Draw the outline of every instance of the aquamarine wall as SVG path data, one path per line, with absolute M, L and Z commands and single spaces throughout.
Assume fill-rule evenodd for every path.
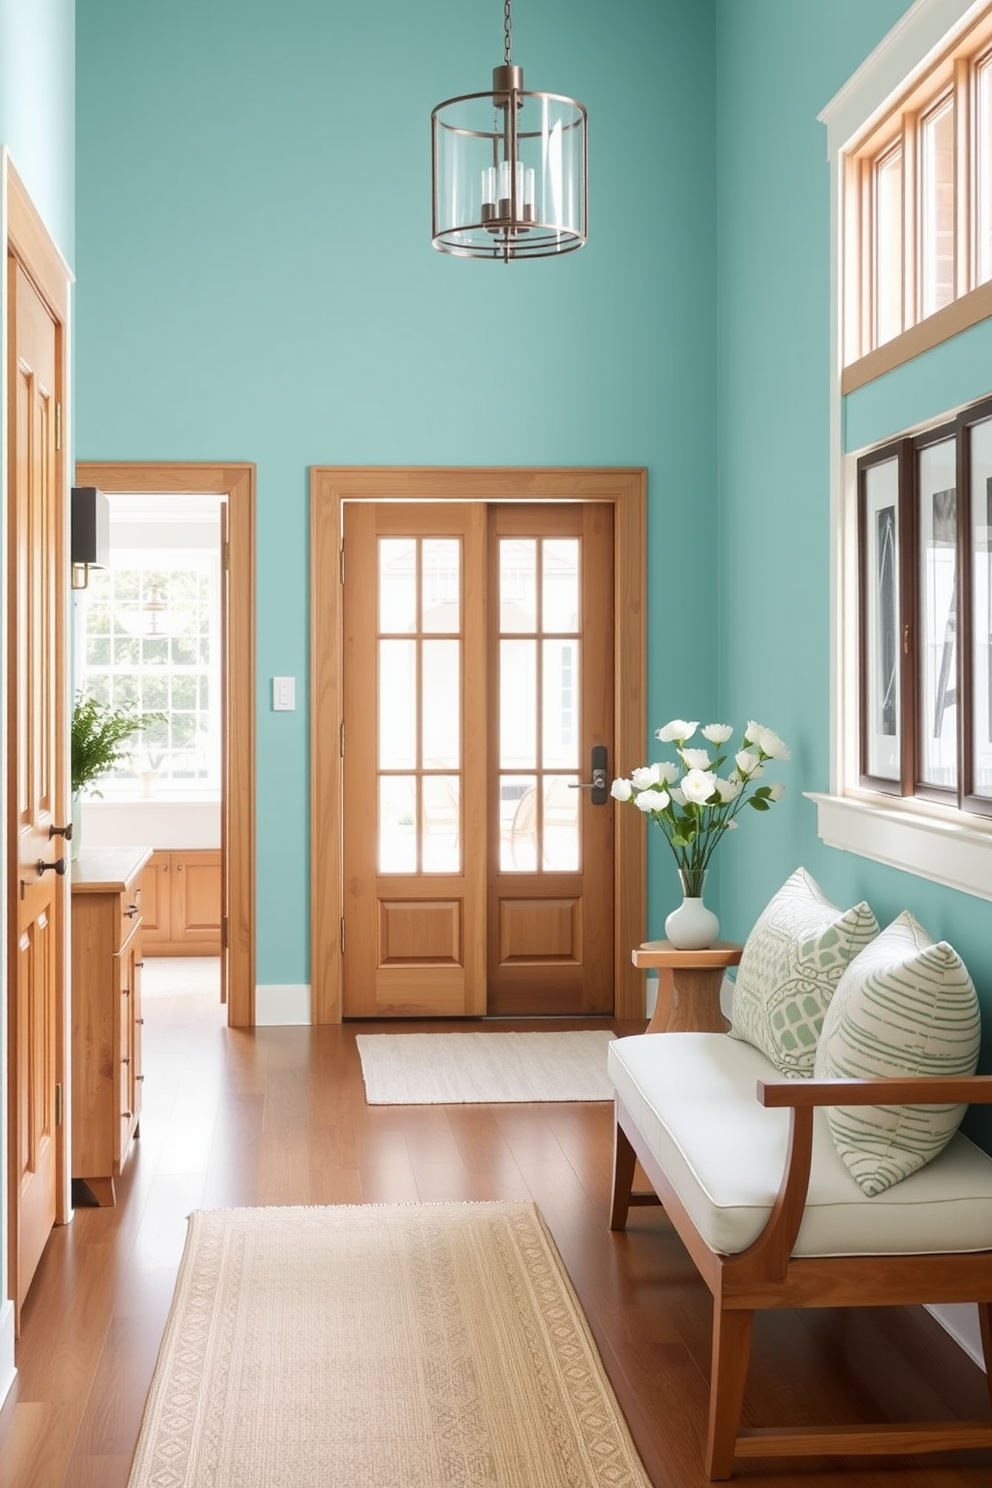
M 794 0 L 717 0 L 717 316 L 718 580 L 721 598 L 717 661 L 719 696 L 728 718 L 754 717 L 776 728 L 792 746 L 788 796 L 770 816 L 749 822 L 726 846 L 719 890 L 724 933 L 742 939 L 771 891 L 799 864 L 804 864 L 838 903 L 868 898 L 882 924 L 908 906 L 936 937 L 953 941 L 971 968 L 985 1008 L 985 1068 L 992 1064 L 992 956 L 988 950 L 992 905 L 823 845 L 816 836 L 816 809 L 801 793 L 829 787 L 829 576 L 828 541 L 829 193 L 825 130 L 816 115 L 907 9 L 902 0 L 832 0 L 829 5 L 796 4 Z M 948 360 L 934 355 L 931 372 L 907 371 L 897 380 L 938 400 Z M 861 405 L 878 429 L 892 415 L 892 398 L 880 389 Z
M 502 54 L 502 6 L 495 0 L 363 0 L 171 0 L 166 6 L 104 0 L 78 7 L 76 444 L 79 458 L 255 460 L 258 467 L 258 981 L 269 985 L 309 981 L 307 468 L 315 463 L 647 465 L 651 479 L 651 633 L 661 639 L 651 670 L 651 711 L 715 707 L 716 607 L 699 574 L 716 529 L 714 417 L 714 14 L 710 0 L 529 0 L 514 9 L 514 55 L 531 87 L 575 94 L 590 110 L 590 244 L 571 258 L 506 266 L 445 258 L 430 247 L 430 108 L 446 96 L 487 87 Z M 297 675 L 298 711 L 273 715 L 268 705 L 271 675 Z
M 8 146 L 15 166 L 49 232 L 71 267 L 74 260 L 74 198 L 75 0 L 0 0 L 0 143 Z

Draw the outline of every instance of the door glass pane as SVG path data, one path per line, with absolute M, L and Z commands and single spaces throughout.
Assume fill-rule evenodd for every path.
M 460 665 L 461 643 L 457 641 L 425 641 L 422 645 L 422 761 L 425 768 L 458 767 L 460 763 Z
M 579 598 L 579 540 L 575 538 L 562 539 L 546 539 L 542 544 L 542 596 L 543 628 L 545 632 L 576 633 L 578 626 Z
M 957 518 L 955 480 L 955 442 L 952 438 L 919 452 L 919 566 L 921 643 L 920 666 L 920 724 L 921 746 L 920 778 L 923 783 L 954 789 L 957 784 L 957 682 L 956 671 L 957 555 Z
M 422 872 L 458 873 L 461 867 L 460 844 L 460 778 L 456 775 L 427 775 L 422 776 L 421 786 L 422 796 Z
M 384 769 L 413 768 L 416 764 L 417 719 L 416 696 L 416 640 L 379 640 L 379 768 Z
M 533 775 L 500 775 L 500 866 L 502 871 L 534 872 L 537 866 L 538 816 L 537 801 L 537 778 Z
M 862 663 L 866 670 L 866 773 L 884 780 L 900 780 L 901 729 L 900 724 L 899 621 L 900 601 L 897 558 L 899 533 L 898 516 L 899 464 L 894 458 L 869 468 L 865 474 L 864 541 L 867 588 L 865 599 L 867 633 L 862 639 Z
M 499 687 L 500 701 L 500 769 L 534 769 L 537 763 L 537 644 L 533 640 L 501 640 L 499 649 L 500 663 Z
M 378 550 L 379 562 L 379 632 L 398 634 L 410 633 L 416 629 L 416 566 L 417 544 L 414 538 L 380 538 Z
M 417 802 L 416 777 L 411 776 L 379 776 L 379 841 L 378 866 L 381 873 L 414 873 L 417 867 L 417 845 L 416 824 Z
M 921 314 L 926 317 L 949 303 L 954 296 L 954 114 L 952 98 L 948 98 L 923 120 L 921 134 L 922 167 L 921 240 Z
M 579 722 L 578 703 L 578 640 L 545 640 L 542 644 L 543 656 L 542 763 L 546 768 L 577 767 Z
M 523 632 L 534 633 L 537 628 L 537 545 L 535 539 L 502 538 L 499 544 L 499 599 L 500 605 L 499 628 L 503 633 Z
M 422 628 L 424 632 L 433 633 L 443 632 L 450 633 L 460 631 L 461 545 L 459 539 L 424 539 L 422 553 Z
M 902 151 L 901 147 L 891 151 L 875 166 L 875 251 L 874 260 L 876 345 L 883 344 L 903 330 L 903 222 Z
M 978 795 L 992 798 L 992 421 L 985 421 L 970 430 L 972 565 L 973 662 L 973 792 Z
M 542 797 L 543 817 L 543 867 L 550 871 L 577 871 L 579 867 L 579 803 L 578 776 L 544 776 Z

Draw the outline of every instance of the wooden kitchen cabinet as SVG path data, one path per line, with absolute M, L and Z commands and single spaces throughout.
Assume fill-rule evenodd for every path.
M 149 847 L 84 849 L 72 867 L 71 1048 L 72 1062 L 72 1178 L 84 1183 L 99 1205 L 115 1203 L 114 1181 L 122 1171 L 134 1139 L 138 1135 L 142 1096 L 141 1035 L 143 1021 L 141 1003 L 142 929 L 141 874 L 152 853 Z
M 143 932 L 145 954 L 150 956 L 219 955 L 221 946 L 221 850 L 155 850 L 142 874 Z

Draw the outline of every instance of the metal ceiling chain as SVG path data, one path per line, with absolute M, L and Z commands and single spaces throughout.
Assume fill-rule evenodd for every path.
M 512 26 L 511 11 L 511 0 L 505 0 L 504 7 L 504 61 L 506 65 L 510 65 L 511 61 L 511 30 Z

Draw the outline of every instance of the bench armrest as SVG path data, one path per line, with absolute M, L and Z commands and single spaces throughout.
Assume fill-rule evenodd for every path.
M 767 1107 L 802 1109 L 810 1107 L 838 1105 L 846 1106 L 912 1104 L 992 1104 L 992 1075 L 977 1075 L 969 1077 L 933 1077 L 929 1076 L 867 1079 L 788 1079 L 780 1081 L 758 1080 L 756 1093 L 759 1103 Z

